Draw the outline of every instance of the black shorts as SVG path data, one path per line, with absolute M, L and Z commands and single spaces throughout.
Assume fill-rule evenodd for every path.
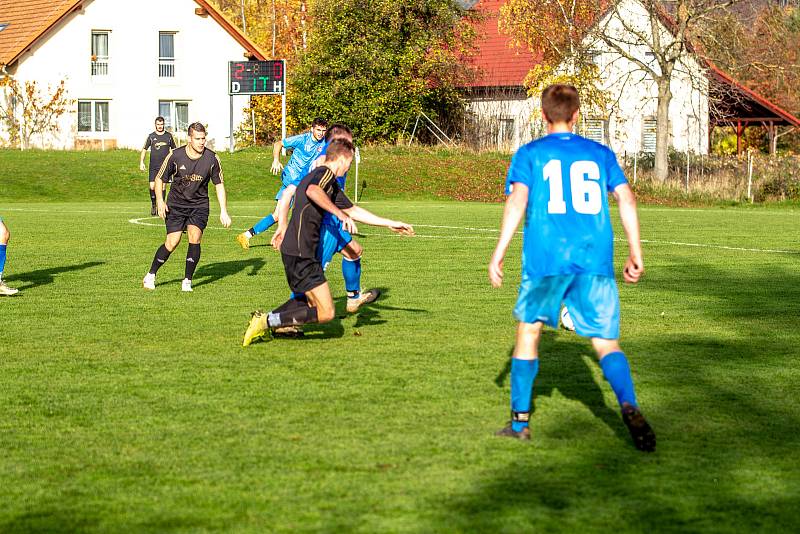
M 282 258 L 284 265 L 287 281 L 290 288 L 294 293 L 305 293 L 325 283 L 326 281 L 321 263 L 315 258 L 304 258 L 282 254 Z
M 169 209 L 166 215 L 165 221 L 167 233 L 180 232 L 186 230 L 187 225 L 192 225 L 198 227 L 201 231 L 206 228 L 209 216 L 209 208 L 205 206 L 202 207 L 192 208 L 173 206 L 168 206 Z

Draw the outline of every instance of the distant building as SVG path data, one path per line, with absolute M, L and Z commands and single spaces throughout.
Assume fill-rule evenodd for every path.
M 509 47 L 509 37 L 500 33 L 498 26 L 499 11 L 505 0 L 482 0 L 475 6 L 483 15 L 479 28 L 478 52 L 475 62 L 481 73 L 465 91 L 481 146 L 507 150 L 514 150 L 542 133 L 538 98 L 528 96 L 522 81 L 539 59 L 525 50 Z M 741 85 L 710 62 L 688 52 L 680 61 L 672 80 L 673 97 L 670 106 L 670 144 L 676 151 L 708 154 L 711 128 L 721 124 L 733 125 L 741 137 L 745 125 L 764 125 L 773 136 L 777 125 L 800 126 L 800 120 L 767 99 Z M 603 87 L 615 102 L 605 111 L 584 114 L 580 133 L 610 146 L 618 153 L 655 152 L 657 89 L 651 78 L 636 65 L 602 43 L 597 43 L 594 55 Z M 650 23 L 649 15 L 642 3 L 636 0 L 625 0 L 617 7 L 629 26 L 649 33 Z M 731 100 L 718 107 L 722 115 L 711 116 L 709 106 L 709 89 L 715 83 L 724 86 Z M 646 61 L 652 54 L 646 46 L 628 45 L 629 52 Z M 620 31 L 626 30 L 618 21 L 611 19 L 610 27 Z M 669 33 L 668 20 L 663 19 L 660 30 Z M 608 13 L 604 22 L 615 15 Z
M 0 76 L 11 76 L 19 82 L 33 81 L 46 90 L 64 80 L 69 98 L 75 101 L 70 112 L 61 117 L 58 135 L 37 136 L 31 141 L 36 147 L 64 149 L 103 148 L 141 148 L 156 116 L 165 116 L 167 127 L 181 139 L 189 123 L 199 121 L 208 126 L 209 146 L 219 150 L 229 147 L 228 61 L 266 58 L 263 53 L 209 2 L 202 0 L 0 0 Z M 234 107 L 234 126 L 242 122 L 241 104 Z M 9 136 L 0 123 L 0 142 Z

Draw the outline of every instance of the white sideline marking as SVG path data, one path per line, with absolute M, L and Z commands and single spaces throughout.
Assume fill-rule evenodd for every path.
M 743 252 L 769 253 L 786 254 L 800 254 L 800 250 L 763 249 L 757 248 L 737 247 L 722 245 L 668 241 L 650 240 L 642 239 L 642 244 L 667 245 L 724 250 Z M 435 225 L 412 224 L 416 228 L 433 228 L 488 232 L 497 234 L 500 230 L 484 228 Z M 450 236 L 417 234 L 413 237 L 425 239 L 463 240 L 468 239 L 494 239 L 494 236 Z M 156 223 L 142 222 L 147 219 L 160 219 L 156 217 L 143 217 L 139 218 L 129 219 L 129 223 L 147 226 L 163 227 L 163 222 Z M 357 236 L 380 237 L 407 237 L 393 234 L 380 234 L 358 233 Z M 623 242 L 626 240 L 615 237 L 614 241 Z M 206 228 L 221 229 L 225 228 L 210 226 Z

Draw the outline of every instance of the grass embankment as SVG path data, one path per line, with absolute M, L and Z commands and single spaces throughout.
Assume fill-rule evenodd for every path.
M 494 153 L 477 154 L 458 151 L 411 149 L 399 147 L 366 147 L 361 150 L 362 159 L 359 168 L 359 196 L 365 200 L 396 199 L 423 199 L 446 198 L 460 200 L 497 201 L 502 199 L 504 179 L 510 156 Z M 131 150 L 118 150 L 103 152 L 71 151 L 26 151 L 0 150 L 0 175 L 2 182 L 0 197 L 3 201 L 136 201 L 147 196 L 147 174 L 138 170 L 139 153 Z M 224 152 L 219 153 L 226 179 L 226 187 L 231 198 L 242 200 L 272 200 L 280 184 L 279 179 L 270 173 L 272 152 L 262 148 L 251 148 L 231 154 Z M 350 173 L 348 194 L 352 195 L 355 179 L 355 168 Z

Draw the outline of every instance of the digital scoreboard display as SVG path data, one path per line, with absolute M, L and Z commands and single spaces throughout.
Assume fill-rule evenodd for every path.
M 285 94 L 285 60 L 269 60 L 265 61 L 229 61 L 229 95 L 280 94 Z

